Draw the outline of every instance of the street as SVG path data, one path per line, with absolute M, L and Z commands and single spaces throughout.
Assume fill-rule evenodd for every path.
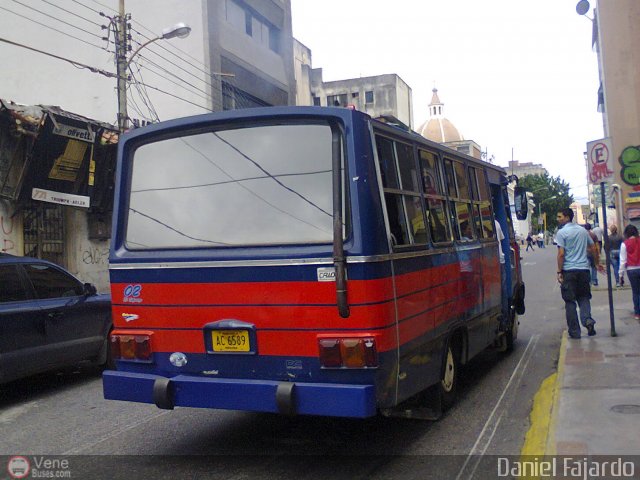
M 523 270 L 527 289 L 527 313 L 521 317 L 519 335 L 514 352 L 506 355 L 493 351 L 484 352 L 465 368 L 457 404 L 437 422 L 378 417 L 366 420 L 306 417 L 289 417 L 241 412 L 179 408 L 173 411 L 161 410 L 151 405 L 103 400 L 100 370 L 83 368 L 41 375 L 0 387 L 0 455 L 39 455 L 77 458 L 94 474 L 90 477 L 75 471 L 72 478 L 95 478 L 96 472 L 109 470 L 109 478 L 120 472 L 108 459 L 90 456 L 155 456 L 151 457 L 119 457 L 121 466 L 130 465 L 136 475 L 144 470 L 145 476 L 127 478 L 202 478 L 203 472 L 209 472 L 204 478 L 318 478 L 327 476 L 328 465 L 339 459 L 342 470 L 332 476 L 362 478 L 431 478 L 424 474 L 439 465 L 437 478 L 484 478 L 478 469 L 480 455 L 519 455 L 528 428 L 532 400 L 542 381 L 555 371 L 564 323 L 564 311 L 555 277 L 555 247 L 551 245 L 545 249 L 522 253 Z M 606 322 L 607 305 L 593 306 L 596 319 Z M 456 455 L 438 459 L 432 455 Z

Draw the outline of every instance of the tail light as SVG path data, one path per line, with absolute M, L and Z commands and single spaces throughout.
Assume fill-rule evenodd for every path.
M 376 346 L 374 338 L 319 338 L 319 356 L 321 367 L 326 368 L 370 368 L 378 366 Z
M 152 360 L 151 334 L 130 334 L 112 333 L 110 337 L 110 345 L 112 358 L 116 359 L 125 360 L 143 361 L 147 362 Z

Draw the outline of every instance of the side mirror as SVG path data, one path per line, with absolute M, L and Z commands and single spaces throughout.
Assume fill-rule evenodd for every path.
M 92 296 L 97 294 L 97 290 L 95 286 L 93 284 L 89 283 L 85 283 L 84 286 L 85 295 Z
M 528 202 L 527 193 L 525 188 L 516 186 L 514 190 L 514 204 L 515 208 L 516 216 L 518 220 L 526 220 L 528 213 Z

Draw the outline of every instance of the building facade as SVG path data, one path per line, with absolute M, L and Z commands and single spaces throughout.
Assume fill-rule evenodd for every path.
M 116 32 L 120 0 L 104 0 L 87 5 L 71 0 L 59 0 L 55 2 L 39 2 L 37 7 L 23 1 L 4 6 L 0 21 L 2 37 L 14 43 L 0 42 L 0 54 L 6 66 L 0 79 L 0 98 L 5 99 L 0 116 L 0 251 L 18 255 L 30 255 L 50 259 L 64 266 L 84 280 L 95 284 L 100 291 L 108 291 L 108 258 L 113 189 L 109 190 L 108 181 L 113 179 L 113 150 L 97 131 L 109 131 L 116 123 L 119 113 L 115 74 Z M 269 105 L 293 105 L 296 101 L 290 0 L 206 0 L 185 2 L 177 0 L 130 0 L 125 2 L 127 21 L 128 110 L 129 122 L 135 125 L 219 110 Z M 53 133 L 55 125 L 67 122 L 90 139 L 65 143 Z M 191 26 L 191 34 L 183 39 L 160 40 L 163 30 L 180 22 Z M 103 188 L 90 183 L 93 173 L 108 182 Z M 57 193 L 44 199 L 33 192 L 35 187 Z M 87 198 L 78 202 L 59 193 Z M 34 160 L 41 163 L 38 169 L 28 162 Z M 100 157 L 102 150 L 112 152 L 105 158 Z M 46 151 L 57 152 L 53 157 Z
M 336 106 L 343 107 L 352 106 L 374 118 L 383 116 L 394 117 L 408 127 L 413 128 L 412 90 L 397 74 L 385 74 L 374 76 L 323 82 L 322 68 L 317 68 L 310 71 L 310 88 L 312 105 L 319 106 Z
M 515 175 L 519 178 L 529 175 L 539 175 L 543 176 L 549 173 L 541 164 L 535 164 L 531 162 L 520 162 L 516 160 L 513 160 L 508 162 L 507 173 Z
M 640 227 L 640 31 L 637 27 L 640 23 L 640 3 L 635 0 L 598 0 L 594 10 L 592 43 L 597 53 L 600 81 L 600 87 L 597 93 L 597 109 L 602 112 L 604 136 L 611 139 L 615 183 L 609 186 L 608 195 L 615 207 L 623 215 L 616 215 L 620 227 L 629 223 Z

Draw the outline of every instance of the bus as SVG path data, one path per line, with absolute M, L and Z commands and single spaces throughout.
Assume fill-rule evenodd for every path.
M 314 107 L 269 107 L 206 114 L 159 123 L 124 134 L 119 144 L 112 239 L 109 262 L 114 330 L 110 334 L 110 351 L 117 369 L 102 372 L 105 399 L 155 404 L 158 408 L 191 407 L 277 413 L 361 418 L 406 413 L 408 403 L 436 418 L 455 401 L 461 366 L 491 345 L 510 351 L 518 334 L 518 315 L 524 314 L 524 290 L 508 195 L 509 181 L 503 169 L 434 143 L 412 131 L 374 119 L 354 109 Z M 500 225 L 504 237 L 499 246 L 495 223 Z M 499 251 L 505 252 L 502 269 Z

